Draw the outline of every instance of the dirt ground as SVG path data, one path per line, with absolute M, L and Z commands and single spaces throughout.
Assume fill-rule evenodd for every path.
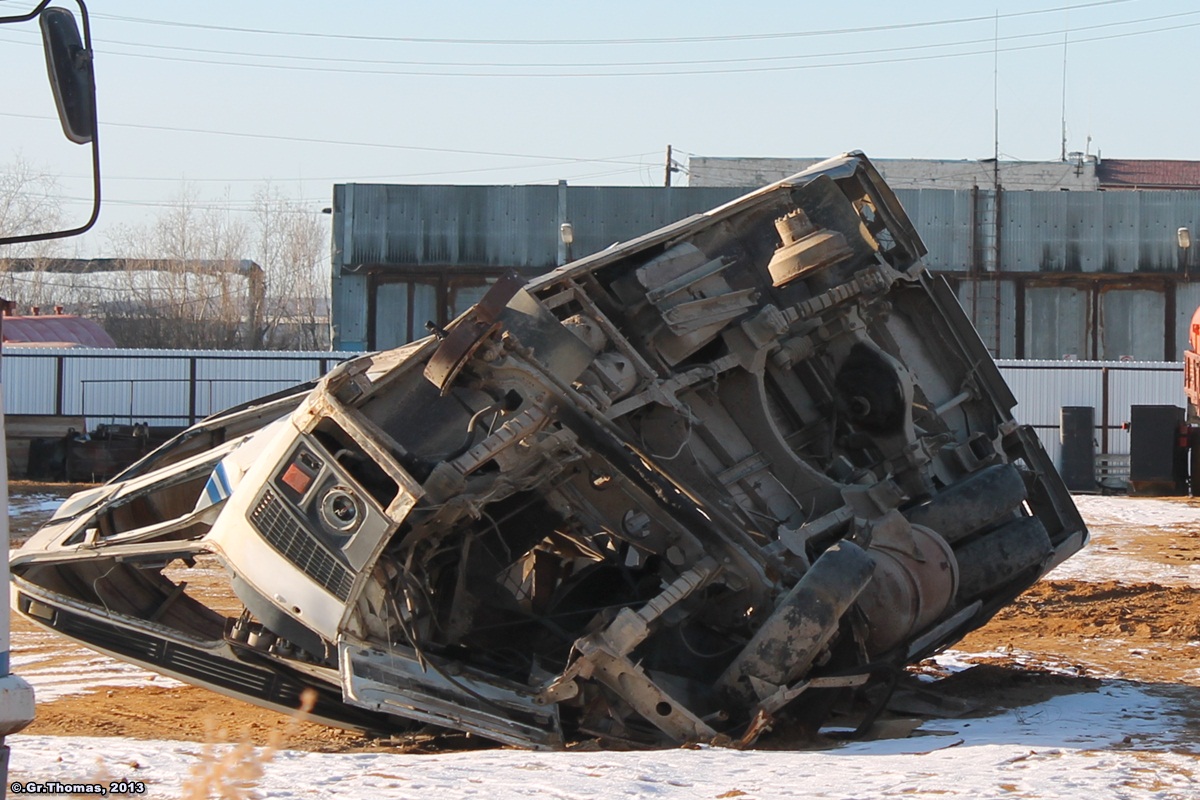
M 954 649 L 987 656 L 973 660 L 980 665 L 956 674 L 940 685 L 945 697 L 967 700 L 977 710 L 1025 705 L 1062 693 L 1093 690 L 1107 680 L 1132 680 L 1172 697 L 1200 738 L 1200 588 L 1143 583 L 1091 582 L 1049 579 L 1035 586 L 982 629 L 971 634 Z M 204 690 L 167 681 L 160 685 L 142 679 L 139 685 L 110 686 L 85 694 L 70 694 L 39 704 L 37 720 L 25 731 L 32 734 L 113 736 L 286 744 L 292 748 L 336 752 L 382 749 L 443 750 L 487 745 L 467 737 L 416 737 L 405 740 L 371 740 L 352 733 L 303 722 Z M 1169 564 L 1200 562 L 1200 531 L 1148 529 L 1138 540 L 1138 558 Z M 17 618 L 13 630 L 15 648 L 24 637 L 46 649 L 49 661 L 61 658 L 66 668 L 85 651 L 58 653 L 61 643 Z M 16 486 L 16 505 L 36 494 L 42 509 L 54 495 L 65 496 L 80 487 Z M 27 509 L 14 520 L 13 539 L 20 540 L 49 515 L 49 511 Z M 929 662 L 916 670 L 934 674 L 940 670 Z M 1200 505 L 1195 501 L 1180 499 L 1176 502 Z

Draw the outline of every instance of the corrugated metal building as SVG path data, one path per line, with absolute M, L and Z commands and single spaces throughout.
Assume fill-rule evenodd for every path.
M 333 348 L 348 350 L 373 350 L 395 346 L 426 335 L 425 322 L 443 325 L 477 301 L 496 278 L 510 269 L 535 276 L 571 259 L 588 254 L 739 197 L 745 190 L 635 187 L 574 187 L 561 183 L 557 186 L 444 186 L 347 184 L 335 186 L 333 213 Z M 572 223 L 575 237 L 569 254 L 559 234 L 562 223 Z
M 976 189 L 901 189 L 897 193 L 929 249 L 927 265 L 947 276 L 990 350 L 999 358 L 1175 361 L 1181 356 L 1192 311 L 1200 304 L 1200 257 L 1178 246 L 1177 230 L 1183 226 L 1200 236 L 1200 191 L 1015 191 Z M 429 186 L 348 184 L 335 186 L 333 213 L 333 347 L 344 351 L 393 347 L 424 335 L 427 321 L 441 326 L 477 300 L 496 277 L 510 268 L 531 275 L 731 200 L 748 190 L 730 187 Z M 571 254 L 560 239 L 560 225 L 570 222 L 575 235 Z

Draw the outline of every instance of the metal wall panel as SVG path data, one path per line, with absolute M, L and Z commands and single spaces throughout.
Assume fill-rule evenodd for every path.
M 1063 241 L 1063 260 L 1065 270 L 1069 272 L 1098 272 L 1104 270 L 1104 248 L 1103 241 L 1104 219 L 1104 205 L 1107 195 L 1101 192 L 1061 192 L 1057 194 L 1066 200 L 1063 229 L 1056 232 Z
M 378 347 L 386 347 L 410 341 L 409 296 L 410 286 L 408 282 L 381 283 L 377 286 L 372 302 L 376 304 L 374 339 Z M 378 313 L 385 309 L 387 313 Z
M 1000 251 L 1000 267 L 1002 271 L 1031 272 L 1038 271 L 1044 256 L 1042 244 L 1037 234 L 1039 228 L 1035 223 L 1033 204 L 1028 193 L 1005 192 L 1001 194 L 999 219 Z
M 147 421 L 177 413 L 188 409 L 188 360 L 154 355 L 125 359 L 95 358 L 69 358 L 65 359 L 64 384 L 71 389 L 64 391 L 64 414 L 83 415 L 89 428 L 98 423 L 137 422 L 143 415 Z
M 897 196 L 928 250 L 925 262 L 932 270 L 960 271 L 968 267 L 972 260 L 972 192 L 965 190 L 911 190 L 896 190 Z
M 1137 270 L 1145 272 L 1174 272 L 1178 270 L 1180 261 L 1177 240 L 1177 229 L 1182 225 L 1181 202 L 1191 197 L 1191 204 L 1195 204 L 1194 193 L 1139 192 L 1140 206 L 1138 238 L 1139 244 Z
M 1013 413 L 1020 422 L 1042 428 L 1051 425 L 1056 431 L 1059 423 L 1059 409 L 1063 406 L 1093 406 L 1099 409 L 1101 396 L 1101 371 L 1094 362 L 1032 361 L 1001 360 L 996 363 L 1018 399 L 1018 405 Z
M 1030 286 L 1025 291 L 1025 357 L 1034 359 L 1091 358 L 1091 307 L 1089 293 L 1082 289 L 1054 286 Z
M 556 186 L 439 186 L 350 184 L 343 187 L 347 198 L 341 217 L 334 222 L 343 230 L 343 250 L 335 255 L 335 268 L 364 264 L 421 265 L 461 264 L 524 267 L 555 263 L 559 224 Z
M 29 355 L 13 358 L 14 348 L 4 347 L 4 408 L 7 414 L 41 414 L 54 413 L 55 383 L 57 371 L 57 358 L 41 348 L 28 350 Z
M 1077 369 L 1063 362 L 1028 363 L 1022 366 L 1002 368 L 1001 372 L 1013 387 L 1019 403 L 1014 412 L 1017 420 L 1034 427 L 1052 459 L 1058 464 L 1061 456 L 1061 442 L 1058 433 L 1061 406 L 1090 406 L 1096 408 L 1099 419 L 1102 386 L 1099 371 L 1088 367 Z
M 1125 360 L 1148 361 L 1160 359 L 1163 355 L 1165 330 L 1165 298 L 1161 291 L 1120 289 L 1101 292 L 1099 307 L 1100 317 L 1099 323 L 1100 359 L 1118 361 Z
M 1001 205 L 1001 268 L 1006 271 L 1037 272 L 1094 272 L 1104 270 L 1103 217 L 1107 195 L 1100 192 L 1061 192 L 1011 192 L 1003 194 Z
M 1001 270 L 1027 272 L 1081 272 L 1170 273 L 1179 271 L 1179 254 L 1175 232 L 1181 226 L 1195 231 L 1200 217 L 1200 193 L 1194 192 L 1006 192 L 1001 198 Z
M 234 359 L 203 357 L 196 359 L 197 403 L 196 412 L 201 416 L 207 416 L 251 399 L 267 395 L 310 380 L 321 375 L 341 359 L 326 359 L 329 354 L 323 353 L 321 358 L 261 359 Z M 327 369 L 321 369 L 323 362 Z
M 486 266 L 549 270 L 558 264 L 560 223 L 570 221 L 576 234 L 573 255 L 577 258 L 643 234 L 684 217 L 710 209 L 744 194 L 746 190 L 734 188 L 640 187 L 371 185 L 350 184 L 338 188 L 344 203 L 335 212 L 334 226 L 341 229 L 341 249 L 335 248 L 335 270 L 366 264 L 385 264 L 393 266 Z M 565 192 L 565 215 L 560 212 L 559 193 Z
M 1140 222 L 1139 217 L 1140 201 L 1135 192 L 1105 192 L 1103 200 L 1103 243 L 1104 251 L 1103 270 L 1109 272 L 1130 272 L 1135 271 L 1138 259 Z
M 336 347 L 347 350 L 363 351 L 367 348 L 368 326 L 368 304 L 370 300 L 368 289 L 368 278 L 365 274 L 343 273 L 335 274 L 332 280 L 332 302 L 331 335 Z
M 559 223 L 570 220 L 577 230 L 576 258 L 734 199 L 749 189 L 714 187 L 471 186 L 345 184 L 335 187 L 334 269 L 362 264 L 511 266 L 548 269 L 557 262 Z M 1175 272 L 1179 266 L 1175 230 L 1184 225 L 1196 232 L 1200 217 L 1200 192 L 1133 192 L 1009 191 L 1001 195 L 1001 270 L 1025 272 Z M 987 237 L 973 226 L 972 194 L 969 190 L 911 189 L 896 192 L 930 251 L 928 263 L 933 269 L 964 270 L 971 263 L 971 243 Z M 559 191 L 565 191 L 565 219 L 560 219 Z
M 1028 207 L 1028 228 L 1027 233 L 1032 257 L 1029 262 L 1023 265 L 1026 271 L 1051 272 L 1076 271 L 1068 269 L 1065 242 L 1068 215 L 1067 192 L 1037 192 L 1016 196 L 1016 205 Z M 1012 199 L 1014 195 L 1008 194 L 1003 197 L 1002 206 Z
M 62 410 L 64 414 L 86 416 L 89 428 L 100 423 L 125 423 L 145 421 L 162 425 L 187 425 L 192 411 L 200 417 L 317 377 L 334 364 L 354 354 L 345 352 L 193 351 L 85 349 L 39 350 L 7 349 L 4 356 L 5 406 L 10 414 L 55 414 L 56 406 L 58 359 L 62 359 Z
M 1000 358 L 1012 358 L 1016 356 L 1016 316 L 1012 311 L 1016 304 L 1016 292 L 1014 283 L 1010 280 L 985 277 L 978 280 L 963 280 L 959 283 L 957 293 L 960 304 L 993 357 Z M 997 291 L 999 291 L 999 305 L 997 305 Z M 999 331 L 997 332 L 997 318 L 999 322 Z

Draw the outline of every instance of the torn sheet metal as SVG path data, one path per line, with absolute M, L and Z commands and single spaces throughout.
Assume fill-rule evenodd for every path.
M 1011 417 L 1014 400 L 950 290 L 922 267 L 923 244 L 867 158 L 851 153 L 699 216 L 576 262 L 529 282 L 504 281 L 446 330 L 412 346 L 347 361 L 312 387 L 220 414 L 180 436 L 103 489 L 72 500 L 12 559 L 17 612 L 90 646 L 190 682 L 270 707 L 289 708 L 305 684 L 320 690 L 314 716 L 332 724 L 379 732 L 432 723 L 523 746 L 553 749 L 584 738 L 627 747 L 755 739 L 782 718 L 817 726 L 839 694 L 871 690 L 902 666 L 958 641 L 1086 542 L 1085 527 L 1035 436 Z M 192 588 L 192 569 L 219 576 L 218 587 Z

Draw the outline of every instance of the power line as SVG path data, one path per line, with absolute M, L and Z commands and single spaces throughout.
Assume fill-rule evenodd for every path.
M 245 177 L 213 178 L 146 176 L 118 176 L 104 175 L 104 181 L 128 181 L 206 183 L 256 183 L 315 182 L 342 183 L 376 181 L 392 181 L 409 178 L 505 171 L 524 169 L 537 169 L 561 165 L 553 164 L 529 165 L 524 164 L 454 170 L 441 170 L 383 175 L 361 176 L 333 176 L 249 178 Z M 615 174 L 634 171 L 632 164 L 641 162 L 631 162 L 623 160 L 636 157 L 657 155 L 657 151 L 646 152 L 612 157 L 611 163 L 629 163 L 630 167 L 604 174 Z M 90 179 L 91 175 L 64 175 L 65 178 Z M 589 163 L 586 159 L 578 163 Z M 563 165 L 573 162 L 564 162 Z M 581 176 L 573 176 L 577 179 Z
M 104 204 L 124 206 L 155 208 L 176 208 L 189 207 L 205 211 L 254 212 L 257 208 L 258 200 L 234 200 L 222 203 L 203 201 L 165 200 L 160 201 L 123 199 L 107 196 L 104 200 Z M 632 173 L 639 173 L 651 165 L 641 164 L 636 167 L 632 167 L 579 174 L 569 176 L 569 180 L 578 181 Z M 290 198 L 286 201 L 293 206 L 309 205 L 316 206 L 326 206 L 329 202 L 328 196 L 318 198 Z M 58 199 L 73 205 L 90 205 L 93 199 L 76 196 L 64 196 Z M 316 209 L 296 208 L 281 209 L 281 213 L 312 215 L 319 215 L 324 212 Z
M 639 166 L 641 162 L 622 160 L 627 157 L 601 158 L 572 157 L 470 150 L 387 143 L 346 141 L 270 134 L 265 134 L 118 122 L 103 120 L 100 126 L 171 132 L 226 136 L 314 144 L 376 148 L 461 155 L 469 155 L 550 161 L 565 164 L 577 163 L 624 164 Z M 0 112 L 0 116 L 21 119 L 55 120 L 48 116 L 9 112 Z
M 64 277 L 78 279 L 78 275 L 35 270 L 28 273 L 19 273 L 0 271 L 0 283 L 4 280 L 36 285 L 48 289 L 65 289 L 109 293 L 128 289 L 128 275 L 119 272 L 109 273 L 117 276 L 110 286 L 82 283 L 77 280 L 70 280 L 64 284 L 50 277 L 60 275 Z M 136 287 L 139 291 L 147 292 L 149 301 L 159 301 L 161 305 L 156 310 L 161 311 L 165 308 L 179 308 L 224 301 L 230 296 L 224 292 L 189 296 L 184 299 L 176 299 L 177 288 L 155 285 L 151 277 L 139 278 L 140 286 Z M 219 275 L 197 272 L 189 272 L 197 281 L 230 280 L 240 277 L 227 273 Z M 86 297 L 74 304 L 85 305 L 106 302 L 101 299 Z M 138 276 L 151 276 L 156 272 L 142 272 Z M 236 290 L 238 294 L 242 294 L 242 290 Z M 173 259 L 160 259 L 168 262 Z
M 701 75 L 779 72 L 857 66 L 873 66 L 992 54 L 993 50 L 989 48 L 958 53 L 945 53 L 922 56 L 853 61 L 825 64 L 811 64 L 731 69 L 674 71 L 668 72 L 639 72 L 583 73 L 557 75 L 508 73 L 503 75 L 484 73 L 420 73 L 427 76 L 456 77 L 562 77 L 593 78 L 618 77 L 663 77 Z M 1189 23 L 1174 26 L 1086 38 L 1073 39 L 1071 44 L 1079 44 L 1125 38 L 1156 33 L 1173 32 L 1190 28 L 1200 27 L 1200 23 Z M 1018 52 L 1060 46 L 1057 42 L 998 48 L 1000 53 Z
M 258 208 L 253 201 L 231 201 L 227 203 L 216 203 L 205 201 L 195 201 L 165 200 L 161 201 L 135 200 L 105 197 L 103 202 L 107 205 L 178 209 L 187 207 L 199 211 L 255 212 Z M 323 212 L 318 209 L 294 208 L 279 209 L 275 208 L 272 213 L 298 214 L 320 216 Z M 90 205 L 93 199 L 74 196 L 65 196 L 59 199 L 68 204 L 77 205 Z M 296 206 L 309 205 L 315 206 L 329 203 L 328 199 L 307 199 L 288 201 Z
M 772 62 L 855 56 L 880 52 L 879 48 L 819 53 L 807 53 L 790 55 L 683 60 L 577 62 L 502 62 L 369 59 L 253 52 L 152 44 L 114 40 L 97 40 L 102 43 L 159 50 L 264 59 L 273 58 L 327 64 L 357 64 L 398 66 L 518 69 L 523 68 L 554 69 L 610 68 L 653 66 L 689 66 Z M 109 55 L 228 66 L 253 66 L 272 69 L 331 72 L 348 72 L 352 74 L 387 74 L 410 75 L 415 73 L 331 68 L 308 68 L 296 65 L 218 61 L 115 51 L 110 51 Z M 1102 29 L 1197 15 L 1200 11 L 1190 11 L 1076 27 L 1075 32 Z M 990 36 L 985 38 L 888 47 L 888 52 L 895 52 L 954 47 L 995 42 L 997 37 Z M 1000 42 L 1061 35 L 1061 29 L 998 37 Z M 421 73 L 433 75 L 456 75 L 460 73 Z
M 1008 53 L 1059 46 L 1057 41 L 995 49 L 991 47 L 955 53 L 938 53 L 929 55 L 809 64 L 792 64 L 752 67 L 675 70 L 646 70 L 591 72 L 516 72 L 401 70 L 342 68 L 232 61 L 221 61 L 152 55 L 141 53 L 111 52 L 112 56 L 228 67 L 246 67 L 288 71 L 390 76 L 394 77 L 457 78 L 585 78 L 660 77 L 780 72 L 855 66 L 870 66 L 963 57 L 1000 52 Z M 1198 27 L 1199 22 L 1109 35 L 1072 39 L 1073 44 L 1111 40 Z M 997 42 L 996 36 L 991 38 L 941 44 L 931 44 L 889 48 L 888 52 L 923 50 Z M 822 58 L 841 58 L 879 52 L 878 48 L 829 54 L 809 54 L 780 58 L 799 59 Z M 1196 14 L 1200 12 L 1182 12 L 1175 14 L 1117 23 L 1106 23 L 1092 28 L 1112 27 Z M 998 39 L 1021 39 L 1058 35 L 1060 30 L 1039 33 L 1015 35 Z M 366 146 L 403 146 L 371 144 Z
M 241 182 L 323 181 L 346 182 L 465 174 L 590 164 L 626 165 L 627 169 L 607 173 L 631 172 L 643 168 L 646 162 L 629 159 L 656 155 L 657 151 L 648 151 L 609 157 L 570 157 L 460 150 L 380 143 L 351 142 L 260 134 L 114 122 L 105 120 L 100 125 L 124 128 L 267 139 L 334 145 L 390 148 L 444 153 L 533 159 L 549 162 L 544 164 L 523 164 L 450 170 L 435 170 L 386 176 L 352 177 L 348 176 L 280 178 L 182 178 L 154 176 L 143 177 L 131 176 L 105 176 L 105 180 L 208 182 L 228 183 Z M 49 116 L 0 111 L 0 117 L 50 121 L 56 119 Z
M 263 35 L 358 41 L 427 44 L 526 46 L 634 45 L 645 44 L 679 44 L 768 40 L 868 33 L 940 26 L 1031 16 L 1064 11 L 1123 4 L 1132 0 L 1101 0 L 1093 2 L 998 15 L 990 15 L 941 20 L 821 30 L 681 37 L 661 37 L 610 39 L 478 39 L 390 36 L 326 33 L 238 27 L 95 13 L 93 17 L 124 22 L 170 27 Z

